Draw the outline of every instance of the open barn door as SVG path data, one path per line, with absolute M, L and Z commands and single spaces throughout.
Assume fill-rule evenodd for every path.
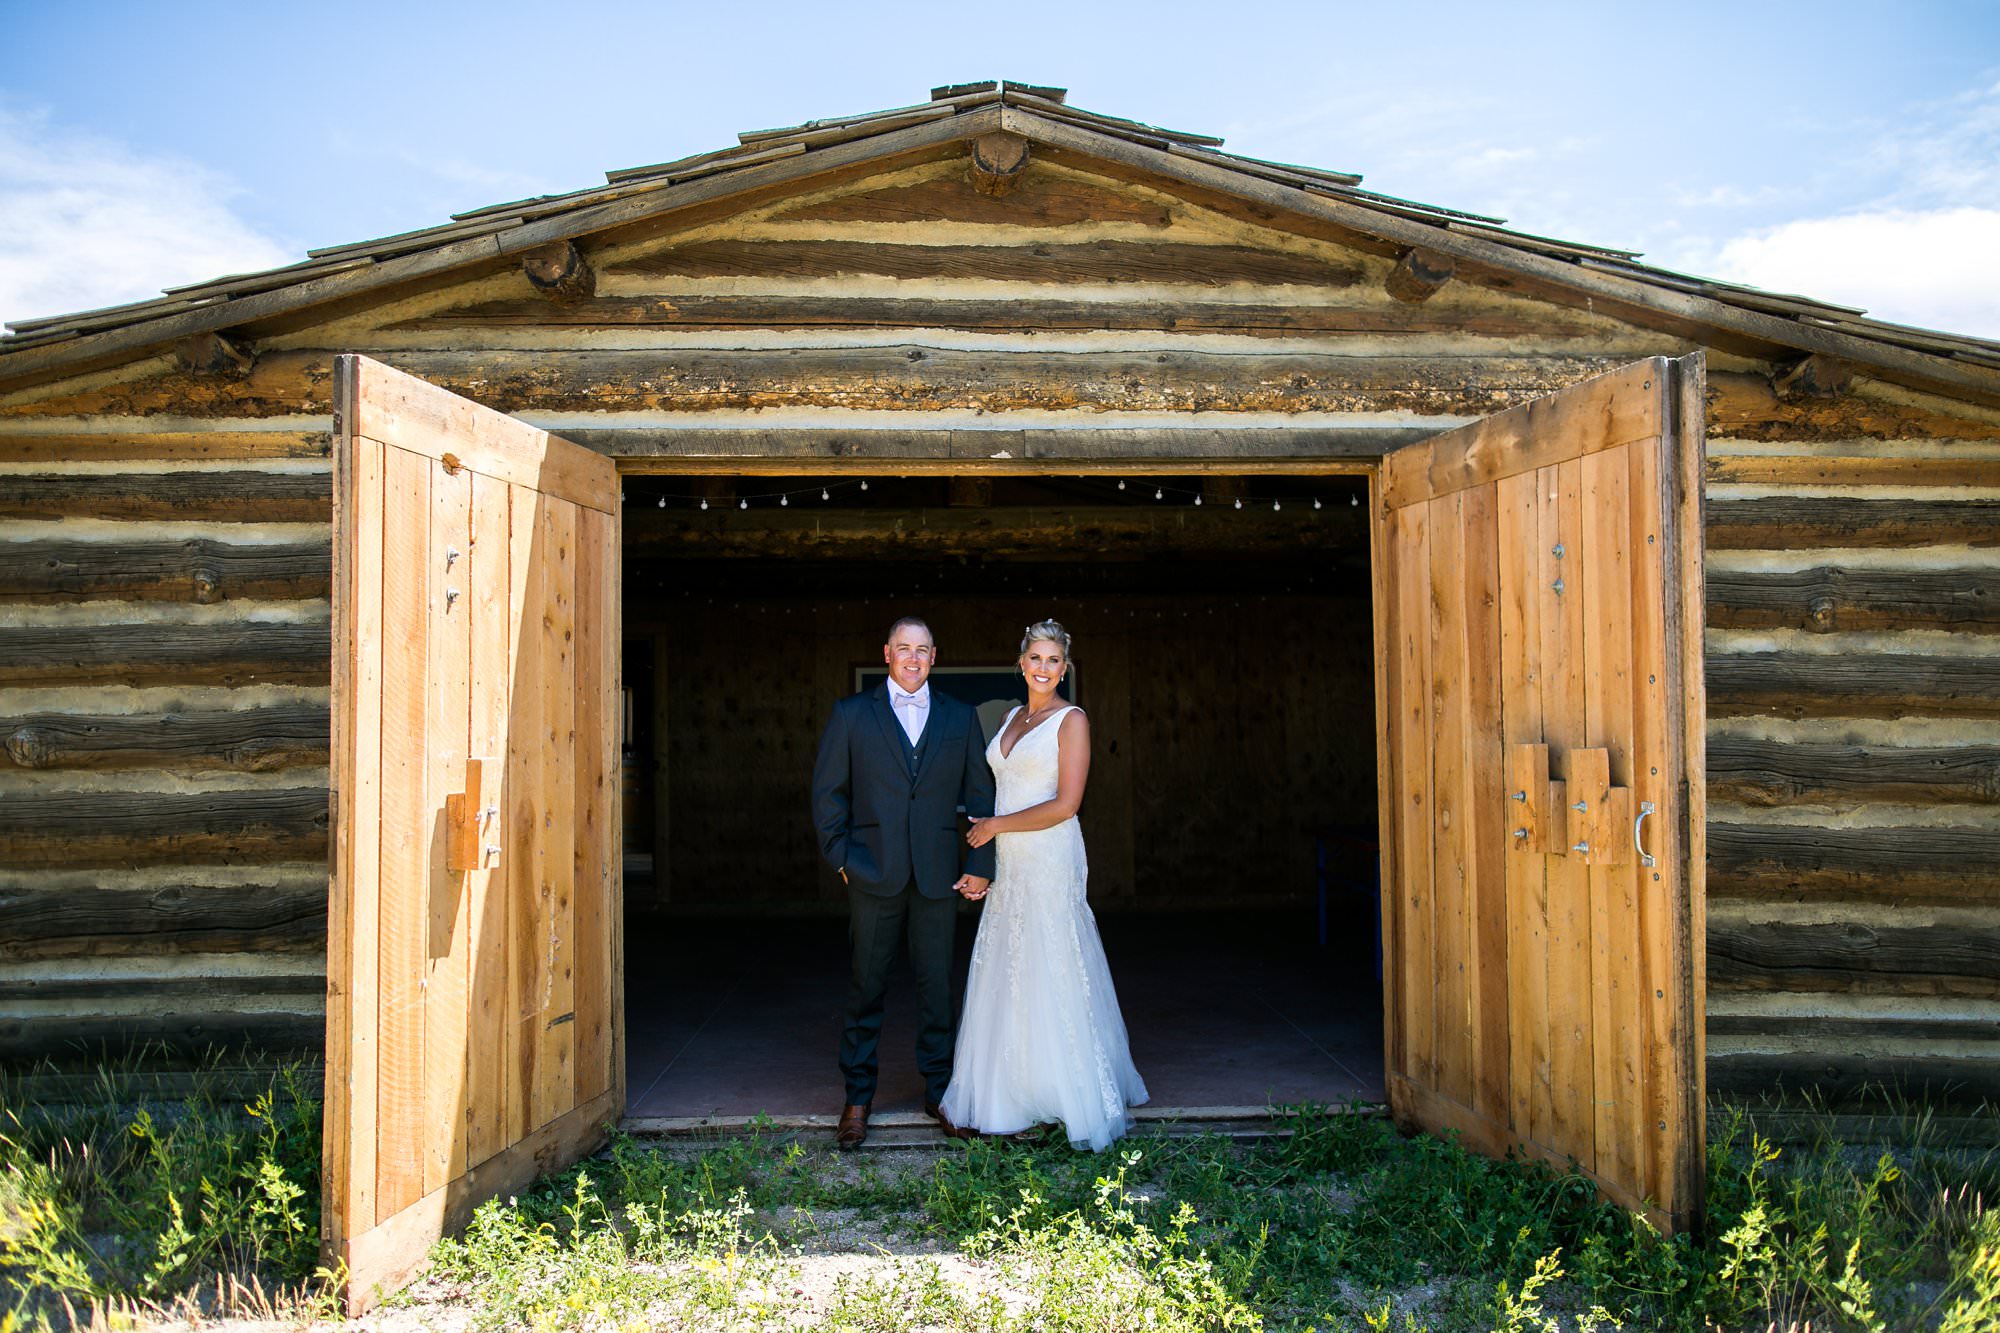
M 340 356 L 335 371 L 333 862 L 329 920 L 323 1238 L 326 1261 L 347 1265 L 349 1310 L 358 1312 L 411 1276 L 438 1235 L 467 1219 L 473 1207 L 591 1150 L 624 1109 L 618 826 L 618 488 L 613 464 L 592 452 L 361 357 Z
M 1696 358 L 1647 360 L 1392 454 L 1384 461 L 1376 538 L 1388 1093 L 1397 1120 L 1434 1131 L 1458 1130 L 1467 1145 L 1496 1155 L 1512 1146 L 1560 1164 L 1574 1158 L 1610 1198 L 1676 1230 L 1699 1221 L 1703 1178 L 1703 742 L 1701 469 L 1703 366 Z

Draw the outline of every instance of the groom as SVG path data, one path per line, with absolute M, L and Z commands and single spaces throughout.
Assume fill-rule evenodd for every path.
M 925 1080 L 925 1109 L 952 1138 L 965 1136 L 938 1108 L 951 1076 L 954 1030 L 950 988 L 958 893 L 979 897 L 991 881 L 995 852 L 991 843 L 966 855 L 956 811 L 985 818 L 994 812 L 994 781 L 984 755 L 984 737 L 974 709 L 927 686 L 937 651 L 927 624 L 913 616 L 894 622 L 883 649 L 889 677 L 882 686 L 838 701 L 822 737 L 814 770 L 812 804 L 821 852 L 847 885 L 850 910 L 851 973 L 839 1059 L 847 1095 L 836 1133 L 836 1147 L 849 1150 L 862 1144 L 877 1083 L 877 1056 L 888 971 L 905 934 L 920 1001 L 916 1063 Z

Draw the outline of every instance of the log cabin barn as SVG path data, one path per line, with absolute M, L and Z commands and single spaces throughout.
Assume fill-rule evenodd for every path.
M 1153 1102 L 1169 1112 L 1306 1099 L 1387 1101 L 1400 1122 L 1582 1164 L 1611 1196 L 1676 1227 L 1698 1217 L 1705 1104 L 1785 1087 L 1847 1099 L 1873 1083 L 1964 1106 L 2000 1092 L 2000 344 L 1872 321 L 1858 310 L 1660 271 L 1624 251 L 1527 235 L 1491 219 L 1371 193 L 1356 176 L 1227 154 L 1218 139 L 1076 109 L 1058 88 L 991 82 L 940 88 L 918 105 L 743 134 L 737 145 L 193 287 L 133 305 L 11 325 L 0 360 L 0 1054 L 16 1064 L 143 1042 L 324 1055 L 328 1242 L 364 1302 L 478 1199 L 585 1150 L 616 1119 L 834 1110 L 845 902 L 808 826 L 807 775 L 830 701 L 869 683 L 891 617 L 925 614 L 941 649 L 934 682 L 996 712 L 1025 623 L 1054 614 L 1076 632 L 1076 696 L 1092 717 L 1091 887 Z M 906 1050 L 892 998 L 884 1096 Z

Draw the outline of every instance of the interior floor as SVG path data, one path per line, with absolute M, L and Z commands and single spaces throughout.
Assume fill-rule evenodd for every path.
M 1351 898 L 1336 904 L 1330 929 L 1306 911 L 1100 915 L 1099 922 L 1137 1064 L 1156 1108 L 1212 1108 L 1383 1100 L 1381 994 L 1370 904 Z M 844 1095 L 835 1056 L 847 983 L 845 922 L 831 917 L 730 919 L 631 915 L 626 941 L 628 1115 L 664 1117 L 834 1114 Z M 876 1114 L 921 1110 L 922 1085 L 913 1065 L 915 993 L 905 967 L 892 984 L 885 1019 Z M 961 918 L 957 984 L 961 992 L 977 918 L 969 909 Z

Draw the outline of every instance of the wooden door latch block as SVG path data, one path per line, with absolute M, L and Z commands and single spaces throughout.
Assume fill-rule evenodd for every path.
M 487 761 L 469 758 L 466 762 L 466 792 L 446 795 L 445 818 L 447 837 L 447 868 L 454 873 L 494 869 L 499 861 L 501 848 L 497 835 L 498 803 L 482 805 L 483 769 Z
M 1568 752 L 1566 780 L 1551 778 L 1547 743 L 1520 743 L 1509 752 L 1507 823 L 1510 849 L 1575 856 L 1593 866 L 1619 866 L 1631 859 L 1627 839 L 1632 820 L 1630 788 L 1611 786 L 1607 748 L 1580 748 Z

